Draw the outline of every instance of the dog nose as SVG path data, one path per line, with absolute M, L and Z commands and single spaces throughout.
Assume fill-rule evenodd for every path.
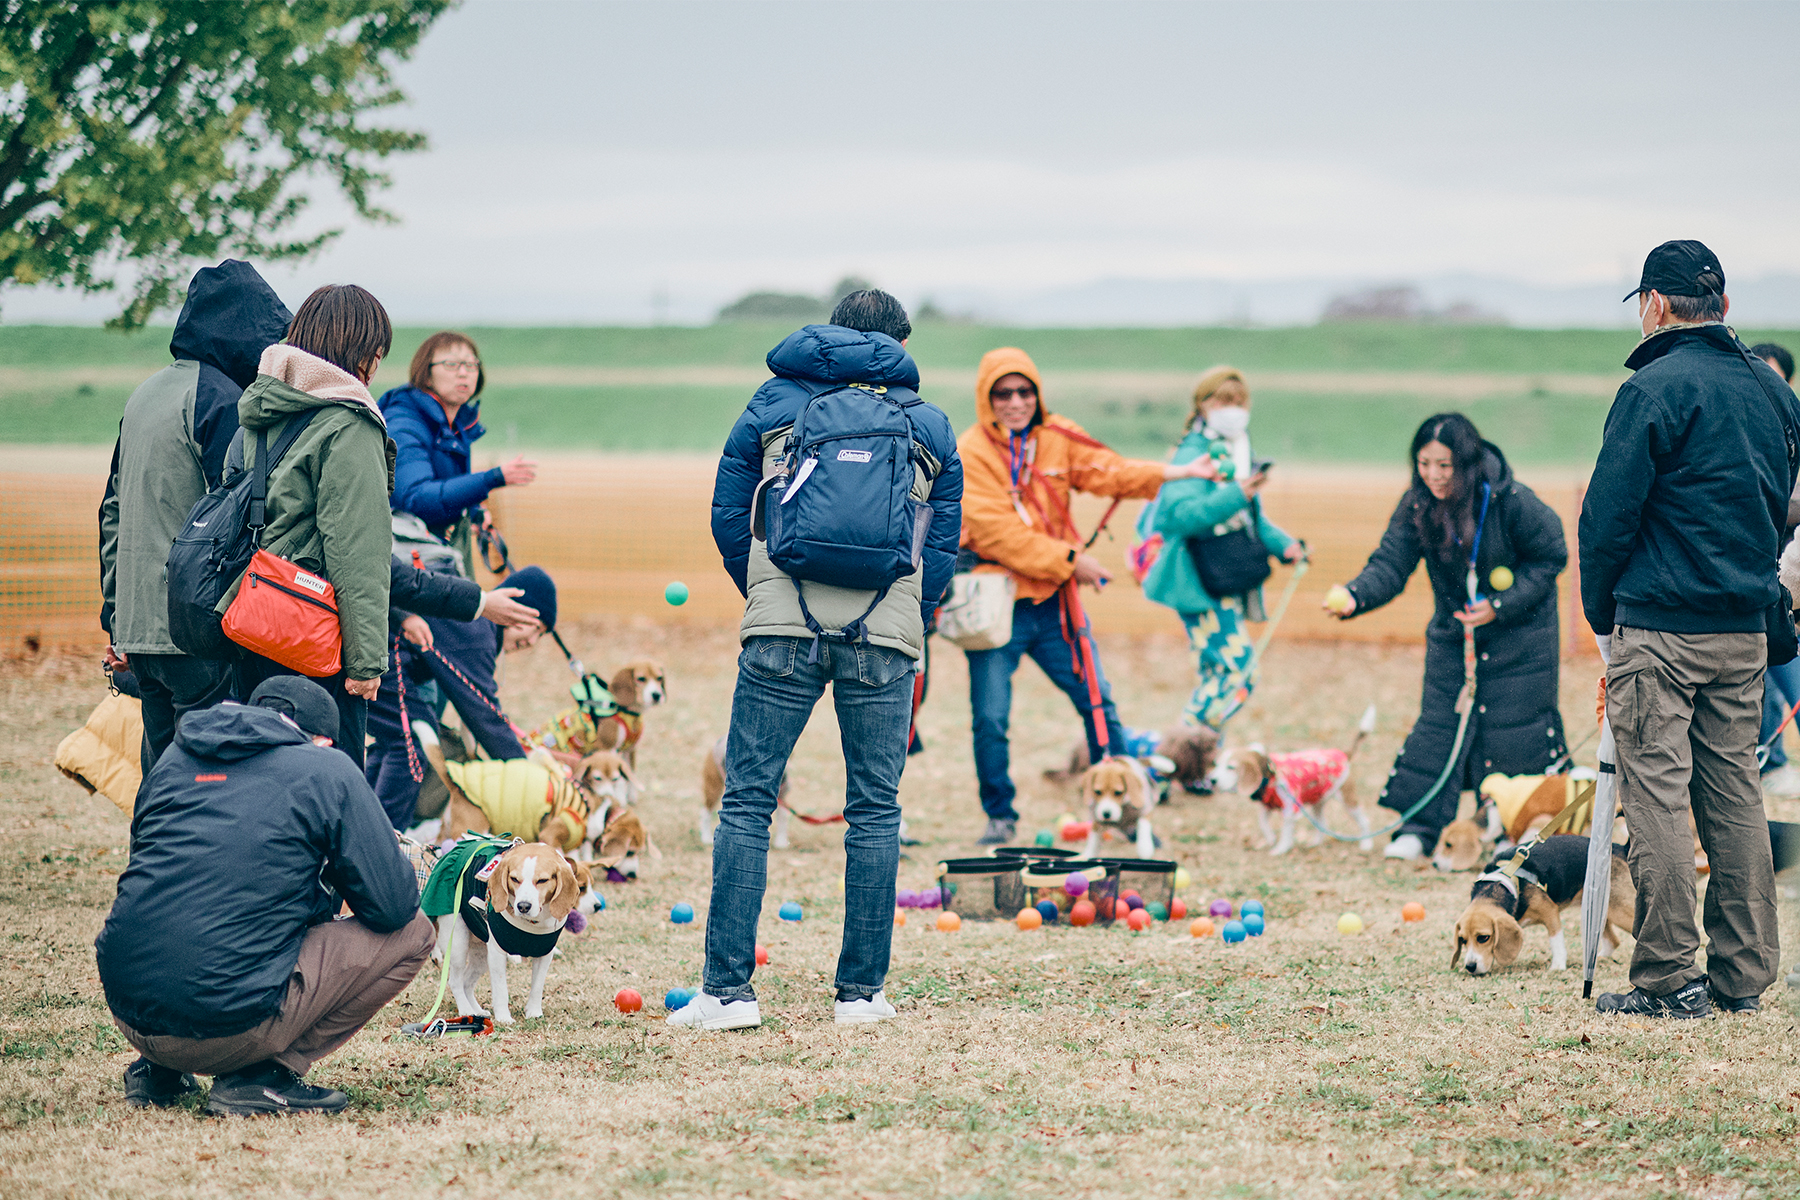
M 515 903 L 515 910 L 522 916 L 529 916 L 533 908 L 532 902 L 525 900 L 520 900 Z
M 1472 975 L 1479 973 L 1479 964 L 1472 960 L 1465 963 L 1465 970 Z

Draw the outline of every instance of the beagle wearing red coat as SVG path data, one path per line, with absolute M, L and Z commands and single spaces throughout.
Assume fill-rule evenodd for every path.
M 1303 806 L 1317 817 L 1327 799 L 1338 796 L 1364 836 L 1357 844 L 1365 852 L 1373 849 L 1370 820 L 1358 801 L 1349 768 L 1358 747 L 1375 726 L 1376 710 L 1372 704 L 1364 713 L 1352 744 L 1347 750 L 1324 748 L 1272 755 L 1258 745 L 1222 753 L 1210 777 L 1216 792 L 1234 792 L 1258 802 L 1259 828 L 1273 856 L 1291 851 Z M 1271 816 L 1279 812 L 1283 820 L 1278 837 L 1271 829 Z M 1321 833 L 1314 844 L 1325 840 Z

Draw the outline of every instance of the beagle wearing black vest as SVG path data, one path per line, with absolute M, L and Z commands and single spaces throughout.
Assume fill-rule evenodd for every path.
M 1503 852 L 1490 862 L 1473 884 L 1470 902 L 1457 921 L 1451 967 L 1480 977 L 1516 961 L 1523 944 L 1523 926 L 1542 925 L 1549 935 L 1550 970 L 1564 970 L 1568 963 L 1561 919 L 1561 911 L 1580 901 L 1585 881 L 1590 842 L 1587 836 L 1557 835 Z M 1617 948 L 1632 925 L 1636 893 L 1623 859 L 1625 847 L 1615 845 L 1606 916 L 1599 951 L 1603 958 Z M 1514 877 L 1501 868 L 1522 853 L 1527 856 Z
M 591 887 L 582 888 L 573 867 L 556 848 L 544 843 L 517 843 L 471 872 L 467 883 L 483 887 L 465 887 L 461 909 L 438 919 L 438 951 L 444 955 L 449 987 L 461 1016 L 488 1014 L 474 999 L 474 987 L 483 975 L 490 977 L 493 1021 L 504 1026 L 515 1022 L 510 1009 L 506 970 L 511 957 L 529 959 L 533 973 L 524 1015 L 527 1020 L 541 1017 L 543 993 L 552 955 L 569 913 L 592 896 Z M 484 943 L 484 952 L 471 953 L 471 940 Z

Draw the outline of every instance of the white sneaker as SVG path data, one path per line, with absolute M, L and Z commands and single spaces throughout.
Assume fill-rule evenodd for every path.
M 1781 798 L 1793 798 L 1800 797 L 1800 771 L 1790 764 L 1768 772 L 1761 777 L 1761 786 L 1765 795 Z
M 667 1024 L 711 1031 L 758 1027 L 761 1023 L 758 1003 L 754 999 L 725 1002 L 702 991 L 681 1008 L 666 1018 Z
M 1384 851 L 1384 858 L 1409 861 L 1420 859 L 1424 853 L 1424 846 L 1420 837 L 1413 834 L 1403 834 L 1393 838 Z
M 896 1017 L 898 1013 L 885 998 L 883 990 L 868 998 L 851 1001 L 837 1001 L 834 1006 L 834 1019 L 838 1025 L 854 1025 L 874 1023 Z

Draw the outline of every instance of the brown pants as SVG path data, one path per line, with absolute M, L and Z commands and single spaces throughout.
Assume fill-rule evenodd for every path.
M 1620 626 L 1613 633 L 1607 677 L 1607 714 L 1616 743 L 1622 807 L 1630 831 L 1629 866 L 1637 892 L 1630 983 L 1656 996 L 1670 993 L 1707 974 L 1718 993 L 1733 998 L 1758 996 L 1774 981 L 1778 963 L 1778 936 L 1771 847 L 1754 754 L 1760 727 L 1766 640 L 1762 633 L 1680 634 Z M 1700 940 L 1695 921 L 1696 875 L 1688 816 L 1690 805 L 1700 841 L 1712 865 L 1702 918 L 1709 943 L 1705 973 L 1695 963 Z
M 318 1061 L 341 1047 L 411 981 L 425 963 L 435 942 L 435 926 L 421 913 L 406 926 L 391 934 L 378 934 L 353 918 L 329 922 L 307 931 L 280 1012 L 251 1030 L 225 1038 L 195 1039 L 141 1034 L 114 1017 L 120 1032 L 145 1058 L 161 1066 L 195 1074 L 220 1075 L 272 1059 L 302 1076 Z

